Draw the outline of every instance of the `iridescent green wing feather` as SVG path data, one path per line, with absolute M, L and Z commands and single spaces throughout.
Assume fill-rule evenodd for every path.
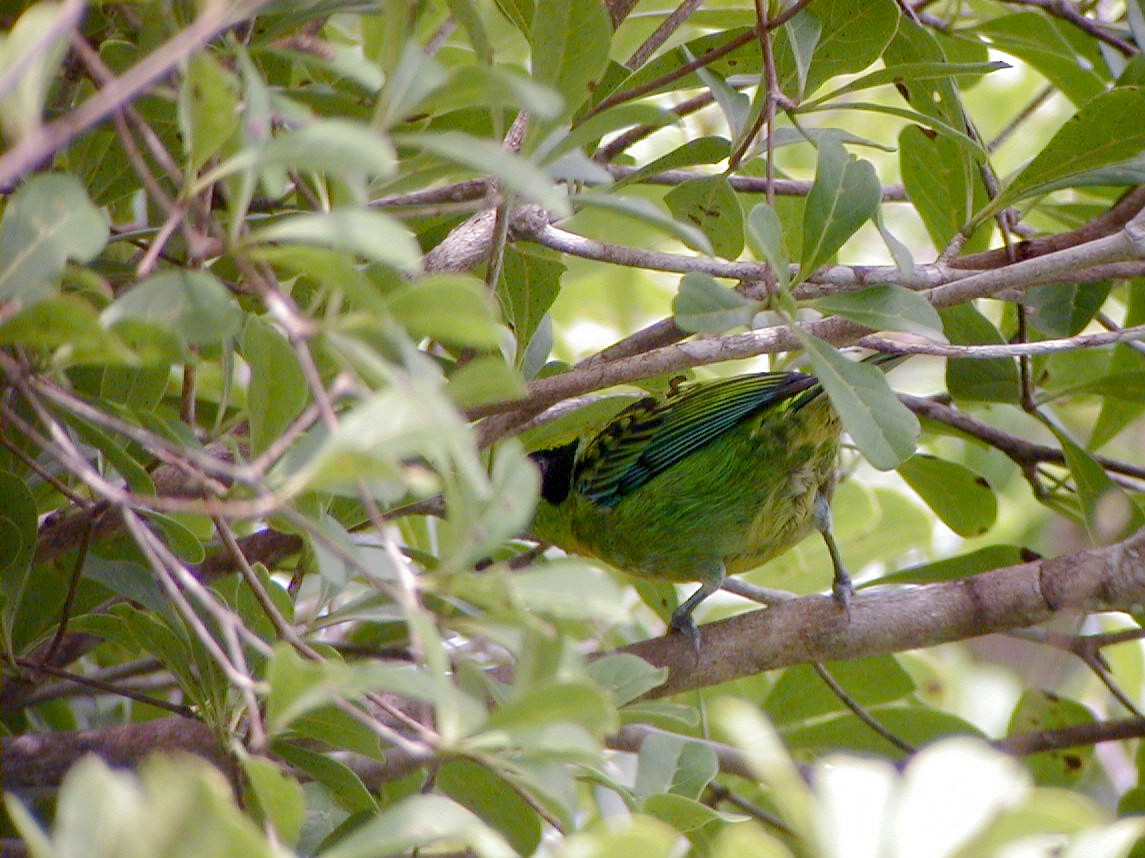
M 624 411 L 597 436 L 581 458 L 574 475 L 575 490 L 597 505 L 610 508 L 661 473 L 752 415 L 784 403 L 792 403 L 803 393 L 813 397 L 819 390 L 816 377 L 797 373 L 758 373 L 697 385 L 660 403 L 650 399 L 642 400 Z

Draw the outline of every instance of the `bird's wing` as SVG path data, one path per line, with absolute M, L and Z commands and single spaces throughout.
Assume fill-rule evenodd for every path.
M 655 477 L 750 416 L 778 404 L 792 402 L 797 395 L 817 385 L 817 379 L 810 375 L 783 372 L 750 374 L 719 381 L 701 383 L 662 402 L 649 399 L 642 400 L 619 414 L 590 444 L 578 464 L 574 479 L 577 491 L 597 505 L 611 507 Z

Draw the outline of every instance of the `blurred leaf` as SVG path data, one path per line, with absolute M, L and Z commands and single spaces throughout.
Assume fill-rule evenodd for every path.
M 684 737 L 661 732 L 652 732 L 644 737 L 638 754 L 636 777 L 633 790 L 636 797 L 646 799 L 660 794 L 667 793 L 694 800 L 700 798 L 704 789 L 718 774 L 719 768 L 714 750 L 708 745 Z
M 15 74 L 15 80 L 0 93 L 0 128 L 10 143 L 14 145 L 39 129 L 50 89 L 58 77 L 60 65 L 67 51 L 67 37 L 76 25 L 79 14 L 69 3 L 42 2 L 29 5 L 21 11 L 19 5 L 10 7 L 7 24 L 16 13 L 21 12 L 6 34 L 0 35 L 0 78 Z
M 667 215 L 654 204 L 641 198 L 599 193 L 580 193 L 573 197 L 574 204 L 579 208 L 592 208 L 616 212 L 657 228 L 699 252 L 710 255 L 714 253 L 711 243 L 702 230 L 690 223 L 684 223 Z
M 344 119 L 331 118 L 316 121 L 309 125 L 280 134 L 259 145 L 246 148 L 228 159 L 200 179 L 195 187 L 205 187 L 225 177 L 244 170 L 265 170 L 269 168 L 297 171 L 311 171 L 333 175 L 354 174 L 384 177 L 392 174 L 396 167 L 396 155 L 388 138 L 364 125 Z
M 839 315 L 878 331 L 889 330 L 916 333 L 936 342 L 946 343 L 942 321 L 937 311 L 922 295 L 900 286 L 888 285 L 876 285 L 852 292 L 840 292 L 814 301 L 814 305 L 821 313 Z
M 236 335 L 242 324 L 242 313 L 232 295 L 220 281 L 205 272 L 189 270 L 168 270 L 154 275 L 126 291 L 103 311 L 102 322 L 114 328 L 122 327 L 125 322 L 138 321 L 164 329 L 185 342 L 196 345 L 217 344 Z
M 274 441 L 280 437 L 309 401 L 310 391 L 294 351 L 283 335 L 270 325 L 258 318 L 252 317 L 247 320 L 242 333 L 241 352 L 250 370 L 247 398 L 249 412 L 251 453 L 255 455 L 262 453 Z
M 997 513 L 997 499 L 991 486 L 983 477 L 955 462 L 924 454 L 916 454 L 897 468 L 899 474 L 947 526 L 959 535 L 968 538 L 984 534 L 994 524 Z
M 808 355 L 813 368 L 841 419 L 845 428 L 868 461 L 879 470 L 889 470 L 898 466 L 913 453 L 920 428 L 917 418 L 901 404 L 887 383 L 885 376 L 877 367 L 847 359 L 827 343 L 796 328 L 799 339 Z
M 46 834 L 37 831 L 30 815 L 19 815 L 17 821 L 27 838 L 42 845 L 41 855 L 59 856 L 82 855 L 86 858 L 118 858 L 147 855 L 182 858 L 211 855 L 220 858 L 279 858 L 282 850 L 270 844 L 250 819 L 237 808 L 224 775 L 206 762 L 188 753 L 174 756 L 153 756 L 144 761 L 137 773 L 113 769 L 95 755 L 87 755 L 69 771 L 60 792 L 56 816 L 48 847 Z
M 353 770 L 334 757 L 284 742 L 277 742 L 272 747 L 273 752 L 288 763 L 323 785 L 341 806 L 351 812 L 371 812 L 377 810 L 377 802 Z
M 744 248 L 744 217 L 737 197 L 725 176 L 712 176 L 688 180 L 672 188 L 665 196 L 665 202 L 676 219 L 689 221 L 703 232 L 709 240 L 716 256 L 731 260 L 736 259 Z
M 715 136 L 706 136 L 689 140 L 667 153 L 650 161 L 632 173 L 615 181 L 612 186 L 614 190 L 652 175 L 689 166 L 715 164 L 727 159 L 730 153 L 730 144 L 726 138 Z
M 484 286 L 472 278 L 456 275 L 434 275 L 419 279 L 390 293 L 386 299 L 386 307 L 398 322 L 405 326 L 415 338 L 427 337 L 455 345 L 483 348 L 496 348 L 503 342 L 504 335 L 495 301 Z M 441 313 L 442 307 L 449 307 L 450 313 Z
M 71 175 L 47 173 L 34 176 L 16 190 L 7 200 L 0 225 L 0 300 L 16 300 L 27 305 L 51 296 L 55 290 L 54 281 L 63 273 L 66 261 L 88 262 L 104 248 L 109 234 L 107 223 L 102 213 L 93 206 L 80 182 Z
M 654 667 L 644 660 L 630 654 L 622 653 L 615 653 L 597 659 L 590 663 L 588 670 L 590 677 L 609 692 L 613 703 L 618 706 L 623 706 L 663 683 L 667 676 L 664 669 Z
M 682 277 L 672 308 L 676 323 L 685 331 L 708 333 L 722 333 L 734 328 L 750 326 L 752 319 L 760 309 L 759 302 L 751 300 L 728 288 L 721 285 L 710 275 L 699 272 L 689 272 Z
M 510 845 L 469 810 L 440 795 L 429 794 L 411 796 L 387 807 L 321 853 L 321 858 L 371 858 L 415 851 L 438 844 L 466 844 L 484 858 L 513 858 L 516 854 Z
M 506 402 L 526 396 L 528 390 L 520 373 L 511 367 L 499 356 L 485 355 L 472 359 L 461 366 L 451 374 L 446 392 L 459 408 L 471 408 L 492 403 Z
M 9 652 L 18 651 L 12 635 L 15 618 L 26 609 L 35 606 L 25 605 L 24 598 L 33 573 L 32 560 L 35 552 L 37 533 L 37 511 L 35 501 L 23 480 L 13 473 L 0 470 L 0 543 L 6 547 L 0 562 L 0 589 L 5 649 Z
M 803 723 L 813 722 L 825 715 L 847 711 L 846 707 L 810 665 L 799 665 L 784 670 L 763 703 L 763 710 L 780 730 L 784 730 Z M 836 681 L 862 706 L 871 707 L 903 699 L 915 691 L 915 683 L 894 656 L 887 655 L 846 662 L 832 662 L 824 665 Z
M 564 191 L 557 187 L 547 174 L 524 158 L 507 150 L 502 146 L 490 140 L 482 139 L 457 131 L 442 131 L 430 133 L 403 133 L 396 138 L 399 145 L 413 147 L 480 174 L 495 176 L 506 190 L 513 191 L 542 206 L 556 216 L 567 216 L 570 212 L 569 203 Z
M 1025 559 L 1021 548 L 1013 545 L 993 545 L 970 552 L 941 560 L 910 567 L 872 580 L 869 585 L 905 583 L 929 583 L 950 580 L 991 570 L 1021 563 Z M 859 584 L 857 588 L 861 588 L 867 584 Z
M 289 776 L 277 765 L 268 759 L 240 753 L 239 760 L 262 818 L 271 824 L 278 840 L 290 844 L 296 842 L 303 824 L 306 810 L 305 798 L 298 782 Z
M 57 360 L 64 365 L 75 364 L 123 363 L 130 360 L 131 354 L 115 335 L 100 325 L 98 317 L 91 305 L 75 295 L 63 294 L 41 300 L 16 313 L 0 324 L 0 344 L 12 345 L 43 352 L 55 351 Z
M 356 254 L 368 259 L 406 269 L 415 269 L 420 265 L 421 251 L 416 241 L 399 222 L 379 212 L 353 209 L 338 209 L 330 212 L 298 214 L 286 217 L 252 232 L 248 240 L 253 243 L 273 243 L 277 242 L 311 244 Z
M 196 172 L 216 154 L 239 128 L 239 86 L 237 78 L 209 52 L 196 52 L 188 59 L 186 70 L 179 93 L 179 115 L 184 147 L 190 158 L 190 169 Z
M 803 221 L 804 239 L 800 263 L 799 279 L 804 280 L 831 258 L 865 221 L 873 216 L 881 201 L 881 187 L 871 162 L 859 160 L 848 154 L 839 141 L 827 136 L 819 143 L 816 177 L 807 200 Z
M 436 774 L 436 786 L 447 796 L 474 813 L 488 825 L 502 835 L 519 855 L 531 855 L 539 845 L 542 833 L 541 820 L 536 811 L 516 789 L 488 767 L 467 759 L 451 759 L 441 765 Z

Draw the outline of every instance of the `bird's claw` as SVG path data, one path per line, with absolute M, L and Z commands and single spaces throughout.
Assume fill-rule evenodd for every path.
M 699 630 L 690 612 L 676 610 L 671 616 L 669 625 L 671 630 L 680 633 L 689 640 L 697 657 L 700 652 L 701 638 Z
M 844 612 L 849 615 L 854 592 L 853 584 L 848 576 L 837 576 L 834 580 L 832 586 L 832 596 L 835 601 Z

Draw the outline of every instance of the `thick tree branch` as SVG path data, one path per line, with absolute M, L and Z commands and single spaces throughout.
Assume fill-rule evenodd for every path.
M 702 648 L 698 656 L 687 638 L 675 634 L 634 644 L 620 651 L 639 656 L 655 666 L 669 668 L 669 679 L 649 695 L 661 697 L 722 683 L 753 674 L 795 664 L 859 658 L 930 646 L 1043 623 L 1059 612 L 1133 611 L 1145 602 L 1145 533 L 1144 529 L 1123 542 L 1052 559 L 1043 559 L 955 580 L 885 592 L 868 590 L 856 596 L 847 614 L 828 596 L 802 597 L 701 627 Z

